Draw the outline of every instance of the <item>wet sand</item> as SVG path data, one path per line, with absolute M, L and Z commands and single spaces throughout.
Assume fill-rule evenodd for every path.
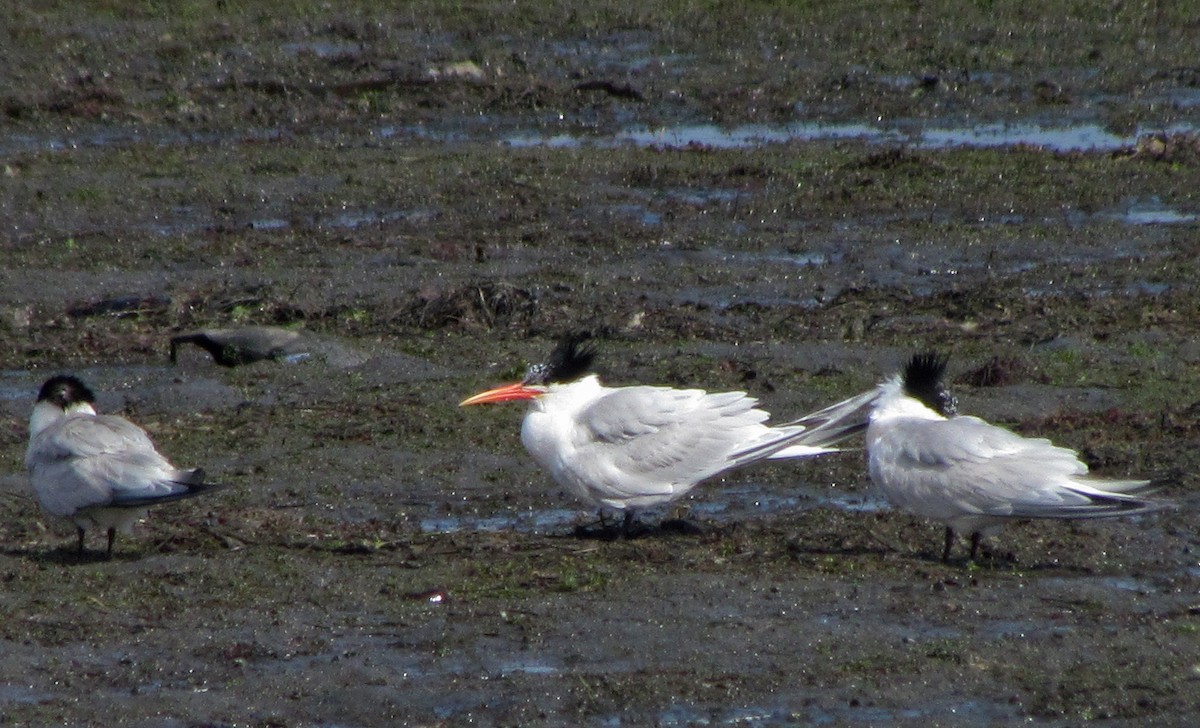
M 0 192 L 6 262 L 0 268 L 0 398 L 7 472 L 0 477 L 0 719 L 14 725 L 242 726 L 527 725 L 952 725 L 1121 723 L 1189 726 L 1200 719 L 1200 460 L 1199 113 L 1189 20 L 1165 8 L 1007 10 L 972 8 L 656 10 L 615 3 L 532 12 L 508 5 L 230 7 L 185 3 L 171 10 L 115 3 L 112 11 L 54 6 L 0 11 L 9 41 L 1 45 Z M 941 529 L 887 508 L 869 488 L 861 450 L 804 462 L 756 466 L 701 485 L 678 508 L 644 513 L 648 523 L 684 515 L 701 533 L 656 532 L 629 542 L 575 538 L 574 527 L 594 517 L 535 468 L 518 443 L 521 407 L 456 408 L 465 395 L 517 376 L 565 331 L 595 333 L 605 381 L 746 390 L 783 421 L 871 387 L 918 348 L 947 350 L 961 409 L 1077 449 L 1098 474 L 1161 478 L 1179 508 L 1127 521 L 1014 524 L 992 540 L 981 562 L 940 564 Z M 98 392 L 101 409 L 135 418 L 178 465 L 202 465 L 229 490 L 157 510 L 108 560 L 75 558 L 71 531 L 41 520 L 21 470 L 28 414 L 39 383 L 60 370 L 78 374 Z M 167 363 L 170 338 L 186 330 L 273 325 L 300 330 L 310 356 L 225 368 L 192 346 Z

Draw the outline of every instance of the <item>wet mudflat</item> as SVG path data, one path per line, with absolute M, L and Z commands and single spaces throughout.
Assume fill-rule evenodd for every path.
M 364 4 L 110 3 L 82 11 L 69 3 L 3 10 L 0 136 L 0 405 L 6 474 L 0 480 L 0 717 L 12 725 L 229 726 L 847 724 L 900 725 L 1077 724 L 1086 718 L 1187 726 L 1200 719 L 1200 447 L 1200 200 L 1200 99 L 1194 19 L 1163 7 L 1006 9 L 955 4 L 828 10 L 765 6 L 700 12 L 687 5 L 571 4 L 551 11 L 500 4 Z M 518 443 L 520 407 L 459 410 L 455 403 L 484 386 L 515 378 L 561 334 L 582 328 L 599 336 L 606 381 L 747 390 L 783 420 L 868 388 L 920 347 L 949 351 L 962 410 L 1077 448 L 1097 473 L 1163 478 L 1181 508 L 1130 521 L 1018 524 L 1000 533 L 982 562 L 940 564 L 940 529 L 888 509 L 871 494 L 861 452 L 751 468 L 701 486 L 680 507 L 702 533 L 659 532 L 630 542 L 575 539 L 574 526 L 593 518 L 533 467 Z M 100 393 L 100 408 L 135 418 L 179 465 L 202 465 L 231 489 L 159 510 L 106 560 L 74 559 L 71 534 L 41 521 L 21 471 L 28 413 L 39 382 L 59 370 L 79 374 Z M 200 327 L 292 326 L 305 336 L 311 356 L 224 369 L 195 347 L 166 363 L 170 336 Z

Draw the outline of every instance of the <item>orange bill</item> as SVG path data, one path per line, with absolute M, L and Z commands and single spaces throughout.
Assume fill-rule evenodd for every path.
M 521 382 L 505 385 L 478 393 L 460 402 L 459 406 L 502 402 L 531 399 L 544 394 L 544 389 L 528 386 Z

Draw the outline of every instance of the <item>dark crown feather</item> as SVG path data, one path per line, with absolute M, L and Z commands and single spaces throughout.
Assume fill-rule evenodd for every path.
M 529 367 L 523 383 L 543 385 L 555 382 L 567 382 L 575 380 L 589 371 L 597 353 L 596 347 L 589 340 L 591 335 L 584 333 L 575 333 L 563 337 L 556 346 L 547 362 Z
M 50 401 L 64 409 L 75 403 L 82 402 L 93 403 L 95 399 L 93 392 L 80 380 L 74 376 L 64 375 L 57 375 L 47 379 L 39 391 L 37 398 L 37 402 Z
M 957 410 L 957 401 L 942 381 L 949 358 L 932 351 L 915 354 L 905 367 L 902 377 L 904 392 L 944 416 L 952 416 Z

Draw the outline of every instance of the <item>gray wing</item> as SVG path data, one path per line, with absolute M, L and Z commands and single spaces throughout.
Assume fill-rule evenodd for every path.
M 900 420 L 871 442 L 869 455 L 872 477 L 881 484 L 890 499 L 919 513 L 940 519 L 965 514 L 1030 517 L 1064 517 L 1072 510 L 1092 504 L 1092 498 L 1068 486 L 1087 475 L 1087 468 L 1070 449 L 1055 446 L 1046 439 L 1026 438 L 973 417 L 960 417 L 945 421 Z
M 26 458 L 33 489 L 44 509 L 53 515 L 68 516 L 83 508 L 98 506 L 144 505 L 150 500 L 169 499 L 187 491 L 200 473 L 177 470 L 156 451 L 146 432 L 118 416 L 67 416 L 41 433 L 31 441 Z
M 595 402 L 581 413 L 573 467 L 620 497 L 673 493 L 724 470 L 766 455 L 740 459 L 735 454 L 773 440 L 782 440 L 794 433 L 795 429 L 773 429 L 762 424 L 770 415 L 756 407 L 756 400 L 740 392 L 710 394 L 702 390 L 682 390 L 642 386 L 617 389 Z

